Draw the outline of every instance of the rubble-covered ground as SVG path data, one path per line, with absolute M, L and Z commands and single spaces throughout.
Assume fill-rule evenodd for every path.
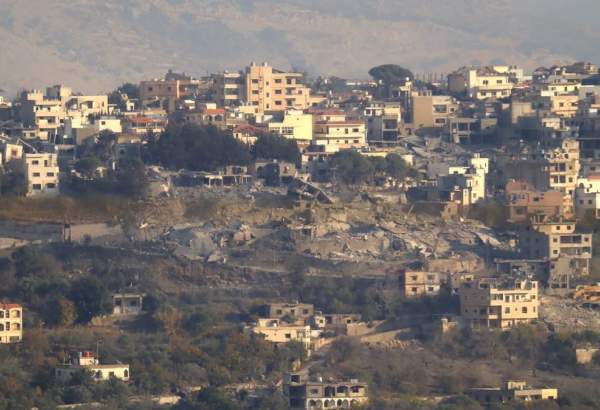
M 557 331 L 573 331 L 590 330 L 600 332 L 600 311 L 582 307 L 580 302 L 568 297 L 552 295 L 542 295 L 540 302 L 540 318 L 546 323 L 551 326 Z

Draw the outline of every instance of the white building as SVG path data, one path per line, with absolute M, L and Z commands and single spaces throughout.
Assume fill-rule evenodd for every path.
M 69 382 L 75 373 L 86 371 L 90 373 L 93 380 L 97 382 L 110 380 L 112 377 L 127 382 L 130 378 L 129 365 L 120 363 L 107 365 L 100 364 L 99 360 L 95 358 L 93 352 L 78 352 L 77 356 L 73 357 L 70 362 L 59 366 L 55 368 L 55 377 L 60 382 Z
M 23 163 L 27 180 L 27 196 L 42 194 L 53 195 L 59 194 L 59 169 L 58 165 L 57 154 L 51 153 L 37 153 L 33 154 L 23 154 Z

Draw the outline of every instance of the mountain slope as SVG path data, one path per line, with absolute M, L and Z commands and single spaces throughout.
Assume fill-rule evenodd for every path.
M 161 76 L 169 67 L 199 75 L 216 70 L 241 68 L 251 60 L 266 61 L 282 68 L 293 66 L 314 73 L 364 77 L 371 66 L 386 62 L 400 63 L 417 71 L 446 71 L 469 63 L 512 62 L 528 67 L 581 59 L 600 60 L 600 50 L 594 46 L 600 41 L 600 30 L 594 20 L 600 13 L 600 3 L 595 0 L 495 0 L 373 0 L 367 3 L 347 0 L 156 0 L 1 0 L 0 8 L 0 87 L 12 92 L 21 87 L 39 87 L 58 82 L 68 83 L 83 91 L 105 91 L 125 80 L 137 81 L 143 78 Z

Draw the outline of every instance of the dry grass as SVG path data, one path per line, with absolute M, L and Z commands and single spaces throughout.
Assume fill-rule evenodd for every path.
M 64 196 L 39 198 L 5 197 L 0 198 L 0 219 L 43 222 L 106 222 L 113 221 L 126 213 L 133 206 L 128 200 L 119 197 L 102 195 L 95 195 L 86 197 L 74 197 Z

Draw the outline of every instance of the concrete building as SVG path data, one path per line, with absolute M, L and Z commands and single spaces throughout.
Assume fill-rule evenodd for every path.
M 264 318 L 259 318 L 255 324 L 244 327 L 245 334 L 255 333 L 264 336 L 265 340 L 277 344 L 285 344 L 293 341 L 301 343 L 307 350 L 311 350 L 311 329 L 309 325 L 291 325 L 281 321 L 280 319 Z
M 441 288 L 448 279 L 448 274 L 422 271 L 405 270 L 400 273 L 400 290 L 403 297 L 408 298 L 413 298 L 425 296 L 431 296 L 439 294 Z
M 509 220 L 514 223 L 527 223 L 533 218 L 535 221 L 542 222 L 547 220 L 570 216 L 565 211 L 565 207 L 569 206 L 569 200 L 564 193 L 557 191 L 540 191 L 534 190 L 532 186 L 525 182 L 512 180 L 507 183 L 505 189 L 507 202 L 509 210 Z
M 339 381 L 329 380 L 325 381 L 321 378 L 310 378 L 307 373 L 293 373 L 285 376 L 283 384 L 284 395 L 288 398 L 290 409 L 297 409 L 309 410 L 320 409 L 347 409 L 367 404 L 368 402 L 368 385 L 357 380 Z
M 245 78 L 241 72 L 225 72 L 213 75 L 212 98 L 219 106 L 223 107 L 238 106 L 242 105 L 245 100 Z
M 447 96 L 435 96 L 428 90 L 413 92 L 412 99 L 412 122 L 414 129 L 427 128 L 444 128 L 448 123 L 449 119 L 455 117 L 458 109 L 458 103 L 453 97 Z
M 578 219 L 582 219 L 588 215 L 593 215 L 596 219 L 600 218 L 600 174 L 593 174 L 583 178 L 579 178 L 577 181 L 577 187 L 575 190 L 574 206 L 575 204 L 575 213 Z
M 367 126 L 367 140 L 370 142 L 393 143 L 398 141 L 400 137 L 403 124 L 402 121 L 402 104 L 398 102 L 375 101 L 369 103 L 363 111 Z
M 519 233 L 519 246 L 521 253 L 525 258 L 550 260 L 550 267 L 548 281 L 549 286 L 553 288 L 568 288 L 573 278 L 589 275 L 592 255 L 592 234 L 576 232 L 576 222 L 559 220 L 536 223 L 522 227 Z
M 254 63 L 247 67 L 244 74 L 245 80 L 245 102 L 254 107 L 256 113 L 263 113 L 267 111 L 284 111 L 290 109 L 297 109 L 302 110 L 311 106 L 310 89 L 300 82 L 304 76 L 300 73 L 277 70 L 265 63 L 258 65 Z
M 313 304 L 293 303 L 272 303 L 266 306 L 267 316 L 269 318 L 274 318 L 281 319 L 287 316 L 296 318 L 304 323 L 306 321 L 313 316 L 315 312 Z
M 22 325 L 23 321 L 23 310 L 21 305 L 9 303 L 0 303 L 0 344 L 4 344 L 17 343 L 22 341 L 23 331 Z
M 527 279 L 512 279 L 502 280 L 494 278 L 478 279 L 463 283 L 459 290 L 461 316 L 468 325 L 475 329 L 486 328 L 507 329 L 522 323 L 529 323 L 537 319 L 539 313 L 538 282 Z
M 140 293 L 133 293 L 117 293 L 112 296 L 113 304 L 113 315 L 137 315 L 143 313 L 143 299 L 146 294 Z
M 99 360 L 95 358 L 92 352 L 86 351 L 84 352 L 79 352 L 67 363 L 60 365 L 55 368 L 55 376 L 58 381 L 62 383 L 68 383 L 74 375 L 82 371 L 89 372 L 95 382 L 108 381 L 112 378 L 115 378 L 127 382 L 130 378 L 129 364 L 100 364 Z
M 27 180 L 27 196 L 40 194 L 55 195 L 59 193 L 59 171 L 57 154 L 51 153 L 36 153 L 34 154 L 24 154 L 22 158 L 24 170 Z
M 67 115 L 64 107 L 60 100 L 56 99 L 46 99 L 41 91 L 37 90 L 23 92 L 21 96 L 19 116 L 25 127 L 35 128 L 37 137 L 42 140 L 48 140 L 53 141 L 58 134 L 59 130 L 63 125 Z
M 0 152 L 2 165 L 13 160 L 21 160 L 23 153 L 23 146 L 17 143 L 4 142 L 0 142 Z
M 464 67 L 449 75 L 448 78 L 448 88 L 451 93 L 465 94 L 470 98 L 481 100 L 492 98 L 500 99 L 510 97 L 514 85 L 512 80 L 516 80 L 519 75 L 518 69 L 511 69 L 504 66 L 488 66 L 479 68 L 468 67 Z
M 556 400 L 558 397 L 558 389 L 545 387 L 539 388 L 528 386 L 526 382 L 522 381 L 507 381 L 502 388 L 473 388 L 466 391 L 466 395 L 484 404 L 489 405 L 496 403 L 519 402 L 529 402 L 543 400 Z
M 366 144 L 366 129 L 364 121 L 350 118 L 344 111 L 336 110 L 313 110 L 309 111 L 313 116 L 313 145 L 322 146 L 325 151 L 334 152 L 345 149 L 358 148 L 363 148 Z
M 277 134 L 289 139 L 295 140 L 299 145 L 308 145 L 311 143 L 313 136 L 313 119 L 311 114 L 308 114 L 298 110 L 286 110 L 279 118 L 275 118 L 267 124 L 269 131 Z

